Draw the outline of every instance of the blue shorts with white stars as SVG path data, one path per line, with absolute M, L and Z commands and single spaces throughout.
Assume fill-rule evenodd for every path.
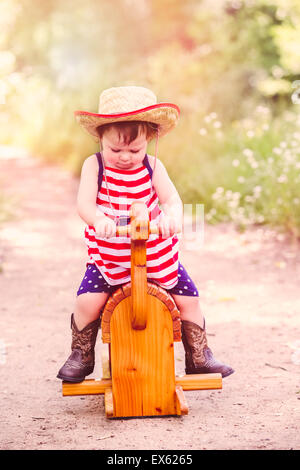
M 81 294 L 89 292 L 91 293 L 95 292 L 99 293 L 104 292 L 108 293 L 112 293 L 120 287 L 120 285 L 115 285 L 113 286 L 108 284 L 95 264 L 87 263 L 87 268 L 82 281 L 77 292 L 77 296 Z M 198 291 L 194 283 L 181 263 L 179 261 L 178 266 L 178 282 L 175 287 L 166 291 L 172 295 L 176 295 L 191 296 L 198 297 L 199 295 Z M 153 279 L 149 281 L 154 282 Z

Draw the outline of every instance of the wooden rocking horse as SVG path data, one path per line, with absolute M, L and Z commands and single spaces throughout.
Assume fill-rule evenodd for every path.
M 105 411 L 107 418 L 177 415 L 188 414 L 188 407 L 184 394 L 184 390 L 222 389 L 222 376 L 218 373 L 175 376 L 174 341 L 181 341 L 181 326 L 179 312 L 171 295 L 154 283 L 147 282 L 146 261 L 146 243 L 150 233 L 158 233 L 158 228 L 150 226 L 147 208 L 144 203 L 136 202 L 131 205 L 131 226 L 117 227 L 117 233 L 122 236 L 129 233 L 131 237 L 131 282 L 124 285 L 114 292 L 107 301 L 103 310 L 101 325 L 103 343 L 109 343 L 108 368 L 101 379 L 87 379 L 80 383 L 62 383 L 63 396 L 97 394 L 104 394 Z M 102 360 L 103 372 L 106 366 Z

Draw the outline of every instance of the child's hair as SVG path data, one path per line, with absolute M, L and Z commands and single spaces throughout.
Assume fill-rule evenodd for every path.
M 157 134 L 158 125 L 150 122 L 138 121 L 125 121 L 121 122 L 116 122 L 103 125 L 99 126 L 96 130 L 100 139 L 102 139 L 104 132 L 114 127 L 118 132 L 119 136 L 119 140 L 122 140 L 127 145 L 136 139 L 141 133 L 145 133 L 147 141 L 149 141 Z

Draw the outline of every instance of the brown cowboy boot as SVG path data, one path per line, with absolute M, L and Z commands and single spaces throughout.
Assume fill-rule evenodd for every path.
M 185 356 L 186 374 L 220 373 L 225 377 L 235 372 L 231 367 L 216 360 L 213 356 L 212 352 L 209 347 L 208 349 L 205 328 L 205 320 L 204 323 L 204 327 L 202 328 L 194 322 L 186 321 L 181 321 L 182 340 L 185 351 Z
M 57 378 L 67 382 L 78 383 L 83 381 L 87 375 L 91 374 L 94 370 L 95 358 L 94 350 L 100 321 L 100 319 L 95 320 L 79 331 L 75 323 L 73 313 L 71 317 L 72 340 L 72 344 L 71 346 L 72 352 L 68 359 L 58 372 Z

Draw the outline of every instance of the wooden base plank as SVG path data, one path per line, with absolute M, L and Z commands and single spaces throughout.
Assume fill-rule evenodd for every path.
M 184 391 L 195 390 L 205 390 L 222 389 L 222 378 L 221 374 L 189 374 L 191 375 L 177 376 L 175 379 L 176 386 L 181 386 Z M 104 394 L 107 387 L 112 387 L 112 383 L 111 379 L 87 379 L 80 383 L 75 384 L 64 382 L 62 384 L 62 392 L 63 396 L 89 395 L 100 394 Z
M 111 387 L 111 379 L 87 379 L 80 383 L 76 383 L 62 382 L 62 392 L 63 396 L 89 395 L 104 394 L 107 388 Z
M 218 389 L 222 389 L 222 375 L 219 373 L 212 373 L 208 374 L 190 374 L 182 376 L 176 376 L 176 385 L 182 386 L 182 389 L 186 391 L 191 390 L 205 390 Z

